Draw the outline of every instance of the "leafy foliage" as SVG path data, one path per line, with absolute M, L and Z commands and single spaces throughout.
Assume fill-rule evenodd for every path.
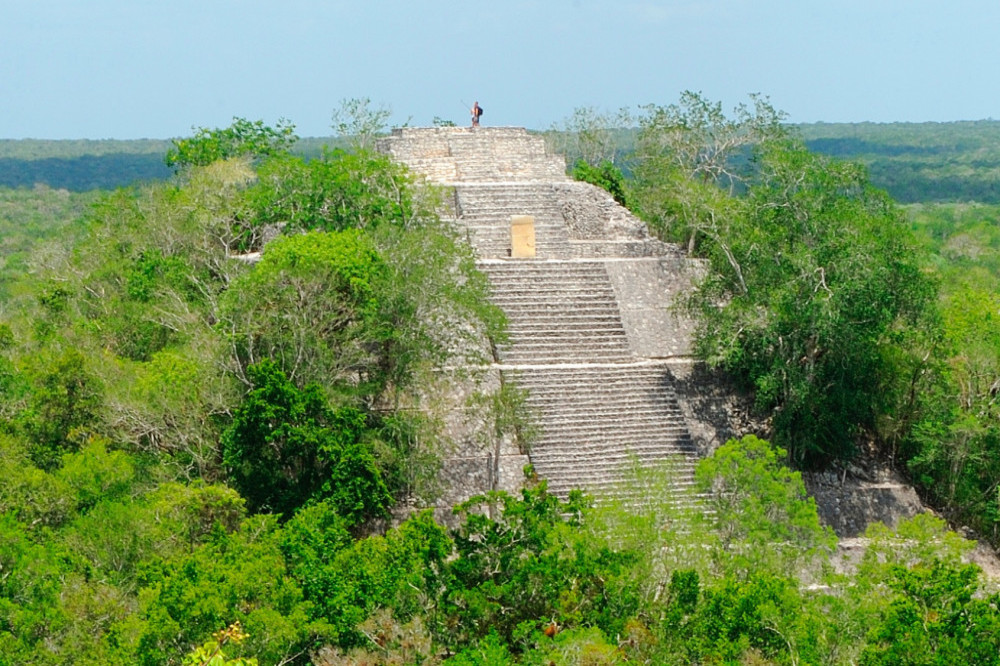
M 464 515 L 463 523 L 454 536 L 457 558 L 448 569 L 454 580 L 447 602 L 449 640 L 466 641 L 484 639 L 493 631 L 508 643 L 541 631 L 543 621 L 574 624 L 595 623 L 613 633 L 622 619 L 635 610 L 636 599 L 626 592 L 616 588 L 615 581 L 631 561 L 631 557 L 587 540 L 579 528 L 585 504 L 583 496 L 575 492 L 565 504 L 547 492 L 544 482 L 535 488 L 524 490 L 520 499 L 500 492 L 474 498 L 457 509 Z
M 245 156 L 257 159 L 286 152 L 297 139 L 294 133 L 294 125 L 280 119 L 276 127 L 267 126 L 261 121 L 252 121 L 242 118 L 235 118 L 229 127 L 218 129 L 198 128 L 192 138 L 173 140 L 173 147 L 168 150 L 165 157 L 165 163 L 176 171 L 192 166 L 206 166 L 216 161 Z
M 775 558 L 778 571 L 792 571 L 801 566 L 800 557 L 810 558 L 816 554 L 830 551 L 835 540 L 831 530 L 820 525 L 814 499 L 807 496 L 800 474 L 785 467 L 782 462 L 785 452 L 752 435 L 748 435 L 739 440 L 730 440 L 698 464 L 695 477 L 700 490 L 707 495 L 713 532 L 719 536 L 720 544 L 736 564 L 743 563 L 747 570 L 761 570 L 765 558 Z
M 348 140 L 355 151 L 362 152 L 372 149 L 375 137 L 384 132 L 392 110 L 384 106 L 373 107 L 371 99 L 367 97 L 360 98 L 346 98 L 341 100 L 340 104 L 332 113 L 332 126 L 338 137 Z
M 252 387 L 234 416 L 233 422 L 222 435 L 223 461 L 230 475 L 254 512 L 271 511 L 287 517 L 310 500 L 329 500 L 334 510 L 352 525 L 369 518 L 386 516 L 392 499 L 379 471 L 370 443 L 364 414 L 352 407 L 329 408 L 318 385 L 310 384 L 301 390 L 295 387 L 273 361 L 266 360 L 247 369 Z
M 626 187 L 622 171 L 609 161 L 604 161 L 598 166 L 592 166 L 588 163 L 581 160 L 574 165 L 571 176 L 576 180 L 590 183 L 607 190 L 620 205 L 627 206 L 627 201 Z
M 926 276 L 898 211 L 884 194 L 872 188 L 862 167 L 813 155 L 779 126 L 780 114 L 756 96 L 753 110 L 740 106 L 732 120 L 700 96 L 685 93 L 679 105 L 651 108 L 641 122 L 636 198 L 640 210 L 667 238 L 687 239 L 689 248 L 707 258 L 712 268 L 690 302 L 699 317 L 695 351 L 712 365 L 724 368 L 752 391 L 759 409 L 773 416 L 774 438 L 801 464 L 816 465 L 853 455 L 855 444 L 864 433 L 873 433 L 884 406 L 879 399 L 899 377 L 886 367 L 886 350 L 898 345 L 898 332 L 917 325 L 933 303 L 934 285 Z
M 5 305 L 0 326 L 0 663 L 35 664 L 524 664 L 714 663 L 771 664 L 997 663 L 1000 603 L 977 569 L 961 559 L 971 546 L 931 516 L 875 528 L 858 570 L 830 577 L 825 556 L 832 543 L 797 475 L 781 464 L 786 446 L 799 461 L 846 454 L 857 436 L 884 438 L 939 501 L 986 532 L 996 528 L 996 310 L 992 210 L 977 206 L 909 211 L 945 284 L 939 310 L 927 317 L 935 293 L 890 201 L 870 188 L 863 169 L 810 155 L 771 121 L 779 116 L 758 98 L 731 121 L 698 95 L 687 95 L 674 107 L 650 107 L 642 147 L 650 161 L 627 193 L 666 237 L 683 240 L 709 260 L 712 273 L 694 304 L 717 318 L 701 332 L 707 357 L 737 373 L 773 413 L 778 447 L 752 437 L 727 443 L 698 467 L 697 479 L 712 510 L 704 519 L 676 507 L 669 468 L 636 478 L 642 501 L 596 508 L 577 493 L 564 502 L 537 484 L 516 496 L 497 493 L 473 499 L 444 527 L 429 513 L 416 513 L 393 528 L 374 521 L 431 472 L 441 436 L 419 407 L 451 376 L 443 369 L 457 347 L 499 336 L 503 325 L 469 251 L 432 214 L 439 193 L 416 188 L 405 171 L 374 155 L 313 149 L 311 162 L 288 157 L 283 139 L 251 128 L 238 157 L 184 166 L 175 182 L 105 195 L 80 222 L 49 229 L 45 218 L 77 211 L 84 201 L 59 192 L 10 193 L 13 206 L 2 251 Z M 509 386 L 491 398 L 490 439 L 526 431 L 521 392 Z M 241 141 L 204 130 L 205 155 Z M 264 250 L 256 266 L 233 256 L 250 250 Z M 600 131 L 579 145 L 605 146 Z

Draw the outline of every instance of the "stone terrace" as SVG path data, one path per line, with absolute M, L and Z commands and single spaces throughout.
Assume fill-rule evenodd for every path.
M 546 151 L 544 141 L 520 128 L 405 128 L 378 142 L 378 147 L 433 183 L 450 188 L 446 215 L 466 234 L 477 254 L 478 264 L 491 280 L 494 301 L 504 309 L 509 321 L 511 343 L 497 351 L 498 378 L 528 390 L 528 405 L 540 433 L 529 455 L 536 473 L 563 497 L 574 487 L 600 495 L 620 495 L 626 467 L 671 461 L 678 487 L 690 485 L 695 456 L 731 434 L 698 420 L 704 408 L 691 399 L 693 365 L 689 357 L 690 322 L 671 313 L 672 298 L 686 290 L 699 267 L 676 248 L 653 239 L 644 225 L 601 189 L 568 179 L 563 159 Z M 516 470 L 525 459 L 509 449 L 499 459 L 471 447 L 446 466 L 476 480 L 488 478 L 490 487 L 514 488 L 520 482 Z M 532 258 L 512 258 L 511 217 L 533 215 L 535 240 Z M 469 494 L 488 489 L 453 480 Z M 484 474 L 477 466 L 496 467 Z

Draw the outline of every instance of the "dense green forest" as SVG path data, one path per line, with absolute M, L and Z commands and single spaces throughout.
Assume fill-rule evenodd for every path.
M 811 123 L 786 126 L 803 138 L 809 150 L 837 158 L 862 162 L 867 167 L 872 184 L 887 191 L 899 203 L 957 202 L 1000 203 L 1000 121 L 984 120 L 946 123 Z M 0 140 L 0 187 L 17 188 L 40 184 L 76 192 L 119 187 L 166 179 L 171 173 L 162 160 L 171 144 L 169 140 Z M 608 115 L 583 108 L 555 128 L 572 135 L 598 120 L 623 127 L 634 125 L 636 119 L 627 113 Z M 321 155 L 323 146 L 344 147 L 338 136 L 301 138 L 291 149 L 294 154 L 313 160 Z M 637 130 L 619 130 L 612 134 L 612 149 L 623 161 L 634 152 Z M 570 141 L 558 141 L 560 151 L 596 163 L 608 155 L 576 152 Z
M 699 315 L 697 350 L 703 361 L 732 375 L 770 425 L 770 442 L 751 435 L 729 442 L 699 463 L 694 480 L 706 511 L 683 512 L 669 501 L 670 468 L 635 471 L 638 496 L 623 507 L 574 494 L 562 502 L 528 471 L 522 494 L 490 493 L 457 507 L 453 529 L 418 510 L 395 522 L 400 503 L 432 502 L 445 439 L 429 397 L 504 335 L 504 315 L 492 306 L 470 250 L 434 213 L 441 193 L 415 182 L 404 168 L 368 150 L 370 135 L 352 134 L 326 150 L 296 141 L 293 126 L 236 120 L 229 128 L 203 129 L 158 150 L 170 177 L 115 191 L 79 193 L 43 186 L 2 190 L 0 287 L 0 665 L 12 664 L 452 664 L 1000 664 L 1000 600 L 995 583 L 962 557 L 972 546 L 939 518 L 923 515 L 892 528 L 873 524 L 860 560 L 845 568 L 794 467 L 817 468 L 871 455 L 895 462 L 948 519 L 1000 544 L 1000 429 L 997 418 L 1000 207 L 985 203 L 921 203 L 901 207 L 870 181 L 867 167 L 818 153 L 760 97 L 728 115 L 716 104 L 688 92 L 675 105 L 646 107 L 632 138 L 627 175 L 613 161 L 621 141 L 605 118 L 579 112 L 569 134 L 577 177 L 601 185 L 643 217 L 655 232 L 706 259 L 707 277 L 683 305 Z M 503 419 L 503 396 L 484 396 Z M 264 249 L 256 264 L 241 257 Z M 34 160 L 53 158 L 37 145 Z
M 78 192 L 113 189 L 168 179 L 172 173 L 164 158 L 172 144 L 170 140 L 39 140 L 35 139 L 15 140 L 0 140 L 0 188 L 32 188 L 38 185 Z M 311 159 L 320 157 L 324 146 L 339 146 L 338 137 L 301 138 L 294 146 L 294 154 Z
M 811 150 L 837 157 L 861 161 L 868 167 L 872 183 L 890 193 L 900 203 L 939 202 L 959 202 L 1000 203 L 1000 121 L 985 120 L 973 122 L 940 123 L 844 124 L 813 124 L 800 126 L 799 130 Z

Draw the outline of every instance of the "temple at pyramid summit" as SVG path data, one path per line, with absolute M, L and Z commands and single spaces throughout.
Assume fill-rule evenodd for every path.
M 564 158 L 547 150 L 544 139 L 521 128 L 400 128 L 378 142 L 378 149 L 445 190 L 444 217 L 469 239 L 479 267 L 490 279 L 494 302 L 504 310 L 509 322 L 510 342 L 495 351 L 494 380 L 524 389 L 537 435 L 527 452 L 509 444 L 489 449 L 469 440 L 445 465 L 452 486 L 446 503 L 491 489 L 515 490 L 523 481 L 522 467 L 528 462 L 554 493 L 564 496 L 578 487 L 597 496 L 622 494 L 631 468 L 669 463 L 679 488 L 690 484 L 697 456 L 730 437 L 731 414 L 719 392 L 700 381 L 690 350 L 692 322 L 675 312 L 674 298 L 688 290 L 701 265 L 687 258 L 681 249 L 653 238 L 644 224 L 601 188 L 569 179 Z

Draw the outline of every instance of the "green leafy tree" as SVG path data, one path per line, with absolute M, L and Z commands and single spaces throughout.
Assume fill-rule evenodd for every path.
M 29 409 L 20 418 L 32 442 L 30 453 L 34 462 L 44 469 L 53 469 L 61 460 L 63 454 L 77 449 L 88 433 L 98 430 L 100 419 L 100 410 L 103 405 L 103 389 L 101 381 L 92 371 L 86 357 L 78 349 L 67 349 L 57 356 L 46 361 L 38 358 L 39 365 L 32 370 L 34 388 Z
M 623 206 L 628 206 L 628 198 L 624 176 L 621 170 L 609 161 L 602 162 L 597 166 L 593 166 L 582 160 L 578 160 L 574 166 L 571 175 L 576 180 L 590 183 L 598 186 L 609 192 L 617 202 Z
M 893 594 L 878 623 L 871 628 L 865 648 L 858 663 L 866 666 L 913 665 L 970 663 L 987 665 L 1000 663 L 1000 596 L 994 594 L 984 598 L 977 598 L 980 569 L 973 564 L 947 564 L 939 560 L 926 567 L 905 567 L 895 564 L 890 570 L 887 583 Z
M 669 240 L 686 243 L 693 253 L 704 238 L 723 249 L 729 245 L 725 226 L 733 214 L 730 198 L 743 190 L 754 170 L 750 157 L 755 148 L 787 136 L 781 124 L 784 114 L 775 110 L 763 96 L 751 96 L 752 107 L 741 103 L 730 118 L 722 109 L 721 103 L 709 101 L 699 93 L 684 91 L 678 103 L 665 106 L 647 105 L 639 119 L 639 131 L 636 141 L 633 192 L 630 200 L 640 215 L 656 231 Z
M 293 381 L 305 383 L 322 381 L 324 386 L 377 395 L 386 379 L 380 375 L 380 367 L 392 361 L 380 356 L 390 349 L 394 332 L 381 317 L 383 286 L 389 269 L 369 238 L 354 230 L 307 234 L 276 239 L 254 269 L 236 281 L 222 299 L 222 324 L 231 341 L 237 365 L 234 370 L 242 376 L 246 368 L 265 359 L 274 359 Z
M 60 576 L 66 572 L 58 564 L 64 553 L 54 545 L 34 543 L 26 528 L 9 513 L 1 513 L 0 518 L 0 565 L 5 573 L 0 578 L 0 664 L 30 663 L 41 653 L 44 641 L 51 639 L 65 621 L 65 616 L 58 603 L 60 592 Z
M 445 606 L 448 644 L 468 644 L 486 637 L 491 632 L 496 632 L 507 644 L 539 638 L 545 625 L 553 622 L 567 626 L 597 625 L 610 636 L 620 632 L 626 619 L 635 612 L 638 601 L 633 592 L 620 584 L 625 570 L 635 560 L 630 552 L 618 552 L 588 538 L 580 526 L 588 511 L 584 497 L 575 491 L 566 503 L 547 492 L 544 482 L 533 488 L 525 489 L 519 498 L 498 491 L 475 497 L 457 508 L 464 520 L 454 535 L 456 556 L 449 566 L 450 583 Z
M 137 633 L 135 663 L 150 664 L 178 663 L 218 627 L 239 622 L 249 636 L 237 646 L 231 643 L 235 657 L 247 658 L 252 655 L 264 663 L 289 663 L 333 636 L 328 623 L 315 620 L 298 584 L 288 573 L 280 547 L 280 532 L 273 517 L 258 516 L 249 519 L 234 533 L 217 532 L 205 543 L 184 556 L 147 567 L 141 579 L 139 621 L 134 629 Z
M 733 558 L 737 571 L 758 571 L 777 565 L 776 570 L 788 574 L 795 573 L 799 564 L 819 554 L 830 553 L 836 540 L 831 530 L 821 526 L 814 499 L 807 495 L 799 472 L 789 469 L 784 463 L 785 452 L 752 435 L 748 435 L 739 440 L 730 440 L 698 464 L 694 475 L 700 491 L 708 496 L 708 519 L 726 556 Z
M 406 228 L 426 222 L 432 216 L 427 203 L 421 200 L 404 168 L 392 162 L 389 157 L 366 152 L 356 153 L 335 150 L 325 152 L 321 159 L 307 161 L 291 156 L 267 160 L 258 168 L 259 182 L 248 190 L 249 205 L 256 225 L 284 225 L 287 230 L 313 230 L 336 231 L 347 229 L 372 229 L 384 225 Z
M 222 438 L 223 460 L 229 474 L 254 511 L 271 511 L 287 517 L 310 499 L 329 499 L 340 515 L 353 524 L 372 517 L 385 517 L 392 500 L 367 441 L 365 414 L 351 407 L 330 409 L 318 385 L 309 385 L 300 390 L 291 382 L 274 362 L 266 360 L 247 369 L 252 386 Z
M 1000 496 L 996 491 L 1000 473 L 997 457 L 1000 452 L 1000 414 L 996 399 L 997 388 L 1000 384 L 1000 329 L 997 325 L 1000 296 L 980 288 L 962 287 L 943 300 L 941 309 L 943 335 L 940 344 L 934 349 L 942 358 L 932 365 L 934 381 L 926 387 L 920 397 L 923 404 L 922 417 L 915 425 L 904 447 L 909 469 L 934 498 L 961 520 L 975 527 L 995 542 L 1000 538 Z
M 55 475 L 73 488 L 77 496 L 77 510 L 86 510 L 100 502 L 118 498 L 130 488 L 135 476 L 135 467 L 129 456 L 121 451 L 108 451 L 108 441 L 95 437 L 86 442 L 79 451 L 65 455 L 60 466 Z
M 882 193 L 872 189 L 859 166 L 832 162 L 810 154 L 796 143 L 766 145 L 758 159 L 759 176 L 718 231 L 719 242 L 709 242 L 703 249 L 713 267 L 693 302 L 700 316 L 695 350 L 712 365 L 726 369 L 753 391 L 758 407 L 773 414 L 774 438 L 798 463 L 813 464 L 854 454 L 854 443 L 861 432 L 873 432 L 886 386 L 899 380 L 884 363 L 884 349 L 892 346 L 899 327 L 916 326 L 931 305 L 935 286 L 921 270 L 921 263 L 894 204 Z
M 372 649 L 371 636 L 363 626 L 366 622 L 380 624 L 378 609 L 389 611 L 396 622 L 405 624 L 415 617 L 423 617 L 421 625 L 437 625 L 439 621 L 436 605 L 447 577 L 445 561 L 452 555 L 452 543 L 445 529 L 434 521 L 428 512 L 418 513 L 386 533 L 352 541 L 346 530 L 347 523 L 336 513 L 332 502 L 319 502 L 301 510 L 285 525 L 282 546 L 290 572 L 300 583 L 306 598 L 315 605 L 315 615 L 330 623 L 338 633 L 334 644 L 342 649 Z
M 167 165 L 176 171 L 193 166 L 206 166 L 216 161 L 236 157 L 245 156 L 255 159 L 287 152 L 297 139 L 294 133 L 294 125 L 284 120 L 279 120 L 276 127 L 267 126 L 261 121 L 252 121 L 242 118 L 235 118 L 229 127 L 218 129 L 198 128 L 192 138 L 174 140 L 173 145 L 167 152 L 165 159 Z
M 376 137 L 384 132 L 392 113 L 390 108 L 381 105 L 374 107 L 369 97 L 361 98 L 346 98 L 341 100 L 340 104 L 332 113 L 332 127 L 339 137 L 348 141 L 356 152 L 365 152 L 372 148 Z

